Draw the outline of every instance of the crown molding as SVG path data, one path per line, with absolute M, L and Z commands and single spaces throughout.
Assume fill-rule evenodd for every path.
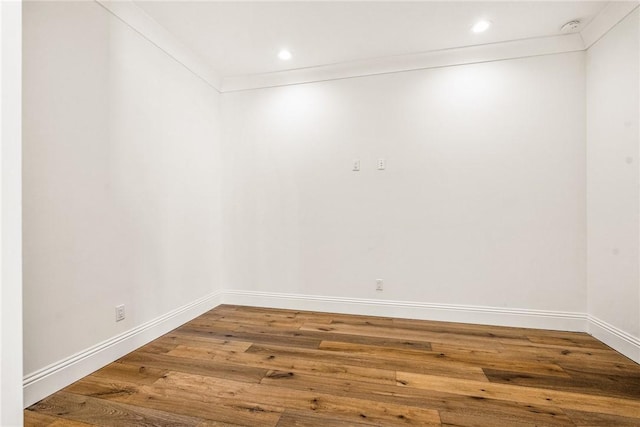
M 605 7 L 580 33 L 584 41 L 585 49 L 588 49 L 640 5 L 640 1 L 617 1 L 609 2 Z
M 221 93 L 254 89 L 360 77 L 450 66 L 488 62 L 527 57 L 572 52 L 584 50 L 584 44 L 579 34 L 535 38 L 449 49 L 436 50 L 417 54 L 396 56 L 349 62 L 269 73 L 242 76 L 226 77 L 222 78 Z
M 579 33 L 526 39 L 430 51 L 416 54 L 394 56 L 332 64 L 259 74 L 221 77 L 207 64 L 179 41 L 170 32 L 148 15 L 131 0 L 94 0 L 99 4 L 219 92 L 230 92 L 361 77 L 417 70 L 504 60 L 581 51 L 585 51 L 640 5 L 640 1 L 612 1 Z
M 202 60 L 188 48 L 185 46 L 172 34 L 140 8 L 131 0 L 94 0 L 100 5 L 175 60 L 204 81 L 216 90 L 219 91 L 221 80 L 219 76 Z

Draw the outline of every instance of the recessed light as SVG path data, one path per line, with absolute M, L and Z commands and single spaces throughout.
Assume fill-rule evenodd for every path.
M 475 33 L 480 33 L 486 31 L 491 25 L 491 21 L 482 20 L 477 22 L 477 23 L 473 25 L 472 30 Z
M 282 49 L 278 54 L 278 58 L 285 61 L 291 59 L 292 55 L 291 52 L 285 49 Z

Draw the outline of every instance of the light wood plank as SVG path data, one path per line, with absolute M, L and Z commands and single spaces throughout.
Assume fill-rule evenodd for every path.
M 423 426 L 433 426 L 440 425 L 440 418 L 437 411 L 382 402 L 372 405 L 365 400 L 346 397 L 338 397 L 329 394 L 304 391 L 262 384 L 240 383 L 216 378 L 180 373 L 171 373 L 165 378 L 159 381 L 165 384 L 168 393 L 179 393 L 192 399 L 199 395 L 201 399 L 209 396 L 254 401 L 258 400 L 271 405 L 281 405 L 286 408 L 300 410 L 308 410 L 314 413 L 353 422 L 365 422 L 393 425 L 397 424 Z
M 196 426 L 203 421 L 194 417 L 179 415 L 169 412 L 145 408 L 138 406 L 84 396 L 61 391 L 35 404 L 31 410 L 49 415 L 56 416 L 76 422 L 82 422 L 92 425 L 129 426 L 154 427 L 160 425 Z
M 395 371 L 384 369 L 378 369 L 366 367 L 332 363 L 300 357 L 284 357 L 273 355 L 263 355 L 251 353 L 216 352 L 206 349 L 179 346 L 168 355 L 182 357 L 195 356 L 203 360 L 209 359 L 239 366 L 261 368 L 272 370 L 288 370 L 292 372 L 305 373 L 322 376 L 329 375 L 335 378 L 372 382 L 391 385 L 395 384 Z

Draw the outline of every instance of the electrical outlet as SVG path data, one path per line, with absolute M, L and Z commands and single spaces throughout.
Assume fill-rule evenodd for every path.
M 383 291 L 383 279 L 376 279 L 376 291 Z
M 378 159 L 377 164 L 377 169 L 380 170 L 384 170 L 386 166 L 386 162 L 385 159 Z
M 123 305 L 119 305 L 115 307 L 116 315 L 116 323 L 125 319 L 125 306 Z
M 355 159 L 353 162 L 352 169 L 354 171 L 360 171 L 360 161 L 359 159 Z

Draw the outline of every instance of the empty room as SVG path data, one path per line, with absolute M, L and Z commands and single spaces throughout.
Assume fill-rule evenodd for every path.
M 640 1 L 283 1 L 6 1 L 0 2 L 1 175 L 0 426 L 488 426 L 640 426 Z

